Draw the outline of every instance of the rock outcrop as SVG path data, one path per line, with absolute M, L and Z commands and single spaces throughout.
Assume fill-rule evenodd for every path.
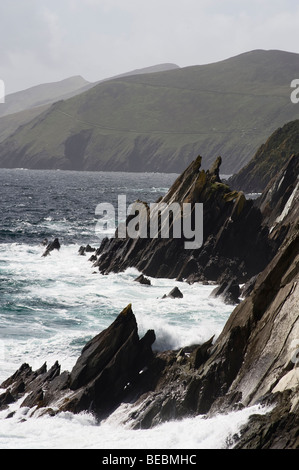
M 135 282 L 139 282 L 140 284 L 147 285 L 151 285 L 151 283 L 150 279 L 146 278 L 145 276 L 141 274 L 142 275 L 140 275 L 136 278 L 134 280 Z
M 168 207 L 172 204 L 179 204 L 182 209 L 181 216 L 170 218 L 170 238 L 161 238 L 161 224 L 157 237 L 118 238 L 117 231 L 115 238 L 109 239 L 105 238 L 97 252 L 99 257 L 96 263 L 101 273 L 120 272 L 130 267 L 134 267 L 144 274 L 153 277 L 174 278 L 190 282 L 203 281 L 212 281 L 221 282 L 224 277 L 237 278 L 239 283 L 243 283 L 262 270 L 268 263 L 273 256 L 277 247 L 274 241 L 269 242 L 269 227 L 264 224 L 261 211 L 251 200 L 247 200 L 242 192 L 233 191 L 226 185 L 221 182 L 219 175 L 221 160 L 219 156 L 208 172 L 201 169 L 201 157 L 198 157 L 177 179 L 164 197 L 158 201 L 161 208 Z M 181 237 L 176 238 L 172 236 L 175 224 L 184 224 L 183 209 L 183 203 L 189 203 L 192 209 L 191 216 L 192 224 L 195 220 L 195 203 L 203 203 L 203 242 L 201 247 L 186 249 L 185 243 L 188 239 L 183 231 Z M 148 214 L 147 229 L 149 235 L 150 219 Z M 130 215 L 127 220 L 127 227 L 132 217 Z
M 162 299 L 167 298 L 173 298 L 171 299 L 179 298 L 183 298 L 183 294 L 182 293 L 178 287 L 174 287 L 168 294 L 164 294 L 164 297 L 163 295 Z
M 226 227 L 227 234 L 217 233 L 216 242 L 232 241 L 231 234 L 245 233 L 245 221 L 249 221 L 254 214 L 259 218 L 256 226 L 261 233 L 249 243 L 249 237 L 243 250 L 252 254 L 255 240 L 259 256 L 262 245 L 269 249 L 270 261 L 250 283 L 245 299 L 237 305 L 217 339 L 212 338 L 204 344 L 190 346 L 177 351 L 152 352 L 155 334 L 151 329 L 140 340 L 136 320 L 129 304 L 109 327 L 87 343 L 71 372 L 61 372 L 57 362 L 48 371 L 45 364 L 36 372 L 27 364 L 23 364 L 19 370 L 2 384 L 3 392 L 0 396 L 0 409 L 7 409 L 10 417 L 9 405 L 24 396 L 21 406 L 33 408 L 34 412 L 55 414 L 61 411 L 79 412 L 86 410 L 95 413 L 99 420 L 106 417 L 123 402 L 135 405 L 126 419 L 134 429 L 149 428 L 165 421 L 203 414 L 212 415 L 258 404 L 270 407 L 264 416 L 252 416 L 249 423 L 241 431 L 240 436 L 232 436 L 231 446 L 238 448 L 299 448 L 299 214 L 298 156 L 293 156 L 274 180 L 270 181 L 261 199 L 254 204 L 239 195 L 235 201 L 231 201 L 227 187 L 217 188 L 211 209 L 221 203 L 226 215 L 230 214 L 233 222 Z M 219 160 L 209 174 L 193 170 L 201 166 L 199 160 L 189 169 L 183 178 L 179 178 L 168 194 L 169 200 L 175 194 L 192 198 L 194 194 L 202 194 L 202 182 L 208 182 L 205 195 L 210 193 L 213 183 L 219 185 Z M 104 242 L 103 259 L 115 266 L 121 262 L 121 254 L 129 265 L 131 255 L 139 253 L 137 240 L 115 240 Z M 150 253 L 144 265 L 154 266 Z M 193 266 L 199 267 L 198 258 L 193 254 Z M 235 242 L 237 254 L 242 248 Z M 115 248 L 113 258 L 110 253 L 111 246 Z M 223 260 L 224 254 L 229 248 L 223 245 Z M 252 237 L 251 227 L 246 227 Z M 176 240 L 172 240 L 177 250 Z M 163 257 L 165 264 L 169 258 Z M 161 249 L 159 257 L 164 256 Z M 175 261 L 172 271 L 177 265 Z
M 211 296 L 217 297 L 220 296 L 222 297 L 225 303 L 230 304 L 235 304 L 239 303 L 239 299 L 241 292 L 239 284 L 233 279 L 233 280 L 228 281 L 224 281 L 212 291 Z
M 298 187 L 299 155 L 293 155 L 275 178 L 271 180 L 260 198 L 255 201 L 246 199 L 243 193 L 232 190 L 220 181 L 219 172 L 222 158 L 217 158 L 213 166 L 207 171 L 201 170 L 201 156 L 196 159 L 175 182 L 166 195 L 158 202 L 163 207 L 176 203 L 182 207 L 184 203 L 190 203 L 192 208 L 191 216 L 193 224 L 195 219 L 194 208 L 196 203 L 203 203 L 203 242 L 200 248 L 186 250 L 184 232 L 180 238 L 171 237 L 171 230 L 178 221 L 170 219 L 170 238 L 160 238 L 162 228 L 159 226 L 159 235 L 154 238 L 139 237 L 135 238 L 118 238 L 117 233 L 113 239 L 104 239 L 97 252 L 98 258 L 94 266 L 98 267 L 101 273 L 119 272 L 133 266 L 144 274 L 154 277 L 174 278 L 192 283 L 199 281 L 213 281 L 219 283 L 233 279 L 239 284 L 246 282 L 263 270 L 273 257 L 287 235 L 289 228 L 286 218 Z M 184 224 L 183 209 L 178 223 Z M 148 210 L 147 229 L 149 235 L 150 217 Z M 127 227 L 133 216 L 129 216 L 126 223 Z
M 61 246 L 58 238 L 55 238 L 53 242 L 51 242 L 47 245 L 46 249 L 43 254 L 42 256 L 45 257 L 49 255 L 52 251 L 56 249 L 56 250 L 60 250 L 60 248 Z
M 276 177 L 283 167 L 288 161 L 292 154 L 299 152 L 299 143 L 298 139 L 299 127 L 299 120 L 289 122 L 282 127 L 278 128 L 257 151 L 253 158 L 236 174 L 229 179 L 227 183 L 239 190 L 245 191 L 248 193 L 252 192 L 259 193 L 265 190 L 268 184 L 269 180 Z
M 155 340 L 155 333 L 150 329 L 141 340 L 139 339 L 136 320 L 129 304 L 108 328 L 100 333 L 87 343 L 71 372 L 66 371 L 61 373 L 60 366 L 57 361 L 48 371 L 45 363 L 38 371 L 33 371 L 28 364 L 23 364 L 15 374 L 2 383 L 1 387 L 8 390 L 0 396 L 0 409 L 6 408 L 11 403 L 26 395 L 20 406 L 41 409 L 47 413 L 54 414 L 61 411 L 71 411 L 75 413 L 85 410 L 94 412 L 99 419 L 106 416 L 123 401 L 138 378 L 141 371 L 151 360 L 153 356 L 151 346 Z

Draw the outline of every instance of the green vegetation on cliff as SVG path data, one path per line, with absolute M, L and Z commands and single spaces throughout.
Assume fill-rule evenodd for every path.
M 265 144 L 260 147 L 251 161 L 235 175 L 229 180 L 229 184 L 235 188 L 248 192 L 262 192 L 272 178 L 275 177 L 288 160 L 292 154 L 299 154 L 299 119 L 286 124 L 281 128 L 277 129 L 268 139 Z

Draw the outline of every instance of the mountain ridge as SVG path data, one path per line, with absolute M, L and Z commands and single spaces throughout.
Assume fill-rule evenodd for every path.
M 12 114 L 35 107 L 41 106 L 59 99 L 67 98 L 73 96 L 71 95 L 90 83 L 80 76 L 73 76 L 59 81 L 40 84 L 32 87 L 9 94 L 5 97 L 5 103 L 0 106 L 0 117 Z
M 259 50 L 241 54 L 235 57 L 211 64 L 178 68 L 161 72 L 130 75 L 103 81 L 73 98 L 55 103 L 50 108 L 17 131 L 0 145 L 0 167 L 14 167 L 108 171 L 156 171 L 180 173 L 198 154 L 206 155 L 207 169 L 218 154 L 223 158 L 223 172 L 227 174 L 236 173 L 245 165 L 273 131 L 285 123 L 299 117 L 298 109 L 290 100 L 290 82 L 299 72 L 299 55 L 282 51 L 265 51 Z M 75 150 L 70 155 L 69 148 Z
M 164 71 L 172 69 L 179 68 L 177 64 L 165 63 L 134 70 L 115 76 L 107 78 L 94 82 L 89 82 L 79 75 L 67 78 L 57 82 L 52 82 L 41 84 L 22 90 L 7 95 L 5 104 L 0 106 L 0 143 L 11 135 L 22 125 L 28 123 L 47 109 L 58 100 L 66 99 L 84 92 L 100 83 L 122 77 L 127 77 L 135 74 L 152 73 Z M 53 89 L 47 99 L 47 89 L 51 89 L 64 84 L 69 88 L 74 82 L 79 84 L 73 90 L 65 89 L 64 93 L 55 94 Z M 39 92 L 41 90 L 46 90 L 46 96 L 42 99 Z M 34 95 L 38 94 L 38 98 Z

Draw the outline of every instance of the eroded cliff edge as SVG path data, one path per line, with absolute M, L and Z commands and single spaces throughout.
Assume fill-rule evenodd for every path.
M 167 351 L 153 354 L 152 348 L 155 338 L 154 331 L 149 331 L 140 340 L 135 317 L 129 304 L 110 327 L 100 333 L 87 344 L 72 371 L 61 372 L 58 362 L 48 371 L 45 364 L 36 372 L 27 364 L 23 364 L 19 370 L 2 384 L 3 392 L 0 398 L 0 408 L 9 407 L 9 403 L 23 399 L 21 405 L 38 414 L 46 413 L 53 414 L 68 410 L 77 413 L 84 410 L 93 411 L 100 420 L 106 417 L 122 403 L 129 403 L 135 406 L 127 418 L 133 428 L 148 428 L 167 420 L 202 414 L 220 413 L 259 403 L 273 406 L 265 416 L 253 416 L 238 438 L 230 444 L 237 448 L 299 448 L 299 370 L 298 366 L 299 332 L 299 186 L 298 182 L 299 158 L 295 154 L 276 178 L 271 181 L 259 201 L 253 203 L 238 193 L 230 202 L 223 197 L 233 192 L 228 188 L 220 186 L 221 193 L 216 193 L 215 204 L 222 203 L 226 216 L 232 218 L 223 229 L 217 227 L 216 241 L 229 240 L 239 242 L 238 235 L 245 233 L 246 221 L 250 221 L 251 209 L 258 218 L 258 231 L 255 239 L 245 238 L 250 244 L 236 248 L 253 254 L 256 242 L 258 255 L 262 246 L 266 247 L 268 260 L 263 258 L 264 267 L 251 284 L 251 292 L 234 310 L 215 343 L 213 338 L 201 345 L 192 345 L 179 351 Z M 196 191 L 204 179 L 207 193 L 214 187 L 223 184 L 218 180 L 219 159 L 209 173 L 200 173 L 199 158 L 175 184 L 168 194 L 168 198 L 179 195 L 198 199 L 203 190 Z M 109 262 L 129 261 L 137 241 L 124 240 L 120 252 L 116 239 L 105 243 L 101 254 L 109 253 L 108 246 L 113 247 L 113 255 L 109 254 Z M 202 275 L 198 258 L 193 255 L 192 283 Z M 190 264 L 190 259 L 174 257 L 171 269 L 179 269 L 180 259 Z M 150 255 L 145 261 L 154 266 Z M 242 279 L 249 277 L 249 271 Z

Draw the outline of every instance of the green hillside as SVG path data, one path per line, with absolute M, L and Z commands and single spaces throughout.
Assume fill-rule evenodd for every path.
M 0 105 L 0 117 L 20 112 L 34 107 L 38 107 L 62 99 L 69 98 L 78 92 L 78 90 L 82 90 L 90 84 L 86 80 L 79 76 L 75 76 L 56 82 L 38 85 L 31 88 L 7 95 L 5 99 L 5 103 Z
M 252 160 L 235 175 L 229 179 L 229 184 L 236 189 L 242 190 L 248 192 L 262 192 L 272 178 L 276 176 L 289 159 L 291 155 L 299 153 L 299 119 L 286 124 L 281 128 L 277 129 L 261 147 L 257 151 Z
M 4 140 L 17 130 L 20 126 L 26 124 L 39 115 L 51 105 L 47 105 L 41 106 L 26 109 L 17 113 L 10 114 L 0 117 L 0 143 Z
M 20 126 L 30 122 L 33 119 L 47 109 L 55 102 L 62 99 L 66 99 L 81 93 L 97 85 L 100 81 L 95 83 L 88 82 L 78 75 L 58 82 L 39 85 L 25 90 L 10 94 L 6 97 L 5 104 L 1 104 L 0 109 L 0 143 L 17 130 Z M 176 64 L 159 64 L 154 66 L 127 72 L 119 76 L 119 77 L 157 72 L 179 68 Z M 118 77 L 111 77 L 102 81 L 111 80 Z
M 0 144 L 0 167 L 54 168 L 83 170 L 150 171 L 181 172 L 198 153 L 204 155 L 207 169 L 215 158 L 219 153 L 223 159 L 222 171 L 228 174 L 237 172 L 250 160 L 261 144 L 265 142 L 271 133 L 286 122 L 299 118 L 299 106 L 292 104 L 290 98 L 290 84 L 293 78 L 299 77 L 299 55 L 280 51 L 259 51 L 250 52 L 217 63 L 190 67 L 149 74 L 140 74 L 106 81 L 70 99 L 57 102 Z

